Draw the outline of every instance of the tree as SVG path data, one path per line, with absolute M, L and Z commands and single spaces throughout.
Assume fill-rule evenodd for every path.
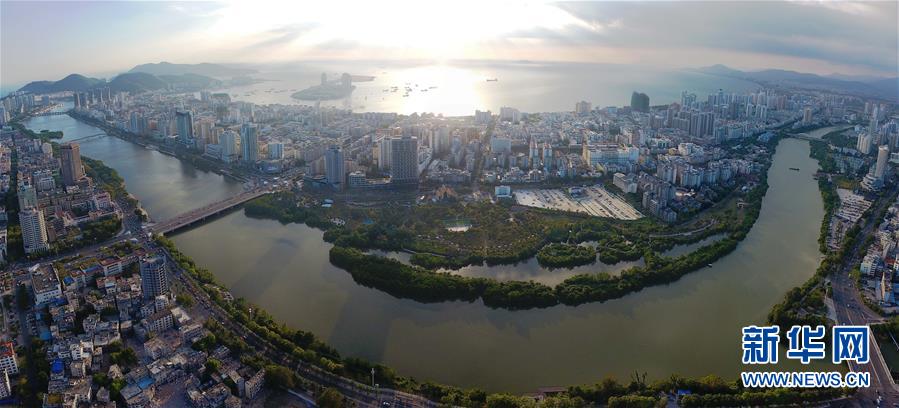
M 133 366 L 137 364 L 138 360 L 137 356 L 135 352 L 132 348 L 128 347 L 119 352 L 113 353 L 111 354 L 111 358 L 114 363 L 122 367 L 129 367 Z
M 186 308 L 190 308 L 195 304 L 194 299 L 186 294 L 182 293 L 179 293 L 176 297 L 176 302 L 180 305 Z
M 287 368 L 280 365 L 269 365 L 265 367 L 265 383 L 270 387 L 274 388 L 289 389 L 295 387 L 294 374 Z
M 336 389 L 332 388 L 328 388 L 320 394 L 316 400 L 316 405 L 323 408 L 340 408 L 344 407 L 344 397 Z
M 493 394 L 489 396 L 488 395 L 485 407 L 488 408 L 531 408 L 536 407 L 536 403 L 532 398 L 521 397 L 505 394 Z

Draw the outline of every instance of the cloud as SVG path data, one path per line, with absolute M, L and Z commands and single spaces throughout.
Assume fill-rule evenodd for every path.
M 294 24 L 273 29 L 259 35 L 262 38 L 244 47 L 244 50 L 264 50 L 287 45 L 299 39 L 304 35 L 317 27 L 317 24 L 312 22 Z
M 636 49 L 706 49 L 710 56 L 716 52 L 729 54 L 736 52 L 779 57 L 800 58 L 888 73 L 897 71 L 897 2 L 870 3 L 806 2 L 795 3 L 757 2 L 637 2 L 593 3 L 589 2 L 561 3 L 557 6 L 584 23 L 555 29 L 539 28 L 511 33 L 501 40 L 510 45 L 521 39 L 534 43 L 563 46 L 572 45 L 626 51 Z

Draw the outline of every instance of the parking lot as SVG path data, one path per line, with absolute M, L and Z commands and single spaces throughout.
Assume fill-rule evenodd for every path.
M 560 189 L 518 190 L 513 193 L 517 203 L 526 206 L 564 211 L 585 213 L 599 217 L 605 217 L 626 220 L 634 220 L 643 217 L 641 213 L 621 198 L 609 192 L 600 186 L 583 187 L 583 194 L 577 197 L 570 196 L 567 191 Z

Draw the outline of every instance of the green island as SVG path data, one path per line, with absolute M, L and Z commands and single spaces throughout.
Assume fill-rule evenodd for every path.
M 570 267 L 595 263 L 596 258 L 596 252 L 593 247 L 582 245 L 575 245 L 559 243 L 552 243 L 540 249 L 537 254 L 536 258 L 541 265 L 551 267 Z
M 331 263 L 349 272 L 356 282 L 402 298 L 410 298 L 421 302 L 470 301 L 482 300 L 488 307 L 515 310 L 606 301 L 624 296 L 650 286 L 671 283 L 688 273 L 707 266 L 734 250 L 745 237 L 758 217 L 767 187 L 767 172 L 779 135 L 770 141 L 763 169 L 733 188 L 716 204 L 686 221 L 676 225 L 667 225 L 648 218 L 625 221 L 520 206 L 510 203 L 432 203 L 410 206 L 398 205 L 375 208 L 336 203 L 330 208 L 322 208 L 320 199 L 308 194 L 283 192 L 262 197 L 246 204 L 244 208 L 247 216 L 276 219 L 283 223 L 302 223 L 324 230 L 324 239 L 334 245 L 330 252 Z M 554 287 L 531 281 L 498 281 L 494 279 L 465 277 L 444 271 L 471 265 L 511 264 L 537 256 L 547 261 L 554 250 L 587 242 L 593 242 L 601 262 L 612 264 L 622 261 L 644 259 L 644 265 L 631 267 L 616 275 L 605 273 L 584 273 L 569 278 Z M 660 253 L 677 245 L 697 242 L 710 236 L 723 234 L 724 238 L 687 254 L 676 257 L 662 257 Z M 372 249 L 412 253 L 408 264 L 365 252 Z M 554 259 L 560 263 L 581 262 L 587 254 L 574 252 Z M 468 221 L 470 227 L 463 231 L 448 230 L 446 220 Z
M 312 101 L 313 100 L 331 100 L 344 98 L 352 94 L 356 87 L 351 85 L 347 87 L 340 84 L 326 83 L 325 84 L 317 85 L 301 90 L 292 94 L 291 97 L 295 99 Z

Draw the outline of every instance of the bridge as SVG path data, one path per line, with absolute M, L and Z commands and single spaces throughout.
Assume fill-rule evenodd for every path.
M 796 134 L 790 135 L 790 137 L 803 140 L 812 141 L 823 141 L 823 139 L 814 137 L 811 136 L 806 133 L 800 133 Z
M 196 223 L 201 222 L 220 213 L 227 211 L 244 203 L 251 200 L 273 192 L 272 190 L 265 188 L 257 188 L 226 199 L 192 210 L 165 221 L 156 224 L 150 227 L 150 231 L 156 234 L 166 234 Z
M 108 136 L 108 134 L 104 132 L 100 132 L 102 133 L 97 133 L 89 135 L 79 137 L 79 138 L 72 139 L 67 141 L 68 142 L 78 142 L 83 141 L 89 139 L 101 137 L 106 136 Z
M 62 111 L 51 110 L 45 112 L 33 114 L 32 116 L 49 116 L 62 115 L 66 115 L 70 112 L 68 110 L 64 111 Z

